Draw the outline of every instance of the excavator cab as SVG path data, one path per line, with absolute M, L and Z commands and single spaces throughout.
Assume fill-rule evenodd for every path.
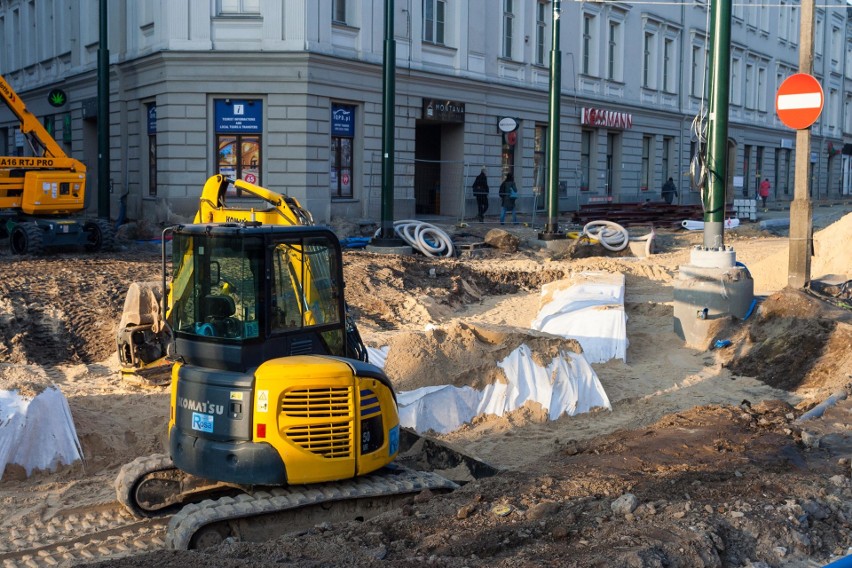
M 321 227 L 234 223 L 184 225 L 171 230 L 172 283 L 168 311 L 173 336 L 172 409 L 169 434 L 171 459 L 179 469 L 196 476 L 240 485 L 279 485 L 347 479 L 385 466 L 394 458 L 398 447 L 399 425 L 394 392 L 382 370 L 359 359 L 365 350 L 358 335 L 348 328 L 343 293 L 342 254 L 338 238 L 329 230 Z

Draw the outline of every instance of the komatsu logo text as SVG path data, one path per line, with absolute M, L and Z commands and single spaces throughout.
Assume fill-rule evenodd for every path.
M 226 222 L 229 222 L 238 223 L 246 221 L 246 219 L 244 218 L 235 217 L 228 215 L 226 215 Z
M 197 401 L 178 396 L 178 405 L 182 408 L 207 414 L 212 414 L 223 415 L 225 407 L 220 404 L 215 404 L 209 401 Z

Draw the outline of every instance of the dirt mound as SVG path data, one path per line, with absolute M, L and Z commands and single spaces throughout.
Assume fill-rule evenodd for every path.
M 458 387 L 467 386 L 478 389 L 495 382 L 506 382 L 505 373 L 495 365 L 521 345 L 526 344 L 532 352 L 532 358 L 544 368 L 562 351 L 583 352 L 578 342 L 530 330 L 490 325 L 455 322 L 447 326 L 423 332 L 400 332 L 390 339 L 385 371 L 392 380 L 397 391 L 406 391 L 428 386 L 451 384 Z
M 852 240 L 852 214 L 847 214 L 826 228 L 814 233 L 814 249 L 811 261 L 811 274 L 814 280 L 828 278 L 846 280 L 852 278 L 852 264 L 849 259 L 848 243 Z M 749 266 L 755 280 L 755 289 L 764 290 L 779 290 L 787 286 L 789 259 L 789 246 L 784 246 L 783 249 Z
M 480 303 L 486 296 L 497 296 L 535 290 L 545 283 L 562 278 L 568 273 L 565 266 L 544 267 L 519 253 L 513 257 L 502 256 L 499 263 L 485 260 L 430 258 L 419 256 L 388 256 L 354 250 L 344 255 L 344 270 L 346 286 L 346 298 L 359 321 L 384 329 L 397 329 L 408 324 L 426 324 L 446 316 L 467 305 Z
M 735 341 L 741 347 L 727 366 L 734 372 L 743 375 L 755 377 L 771 386 L 815 398 L 822 398 L 839 390 L 852 381 L 852 314 L 820 300 L 804 292 L 785 289 L 770 296 L 758 308 L 754 321 L 741 331 Z
M 0 362 L 52 365 L 70 362 L 100 362 L 115 352 L 115 330 L 122 310 L 124 296 L 131 281 L 155 280 L 161 271 L 156 253 L 133 252 L 121 259 L 112 252 L 82 256 L 63 255 L 47 258 L 15 258 L 0 255 L 0 269 L 5 276 L 0 282 Z

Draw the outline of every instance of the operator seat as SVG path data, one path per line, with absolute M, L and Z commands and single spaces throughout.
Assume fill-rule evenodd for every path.
M 224 295 L 211 295 L 204 296 L 202 304 L 202 312 L 205 323 L 201 325 L 199 329 L 201 335 L 225 337 L 234 337 L 238 336 L 240 323 L 232 317 L 236 312 L 236 307 L 234 299 L 230 296 Z

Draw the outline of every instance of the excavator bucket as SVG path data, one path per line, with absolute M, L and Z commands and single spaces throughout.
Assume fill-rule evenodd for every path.
M 170 381 L 171 363 L 165 359 L 166 352 L 171 336 L 167 323 L 163 319 L 161 307 L 162 297 L 162 284 L 158 282 L 134 282 L 129 287 L 116 337 L 122 377 L 131 382 L 152 385 L 165 385 Z

